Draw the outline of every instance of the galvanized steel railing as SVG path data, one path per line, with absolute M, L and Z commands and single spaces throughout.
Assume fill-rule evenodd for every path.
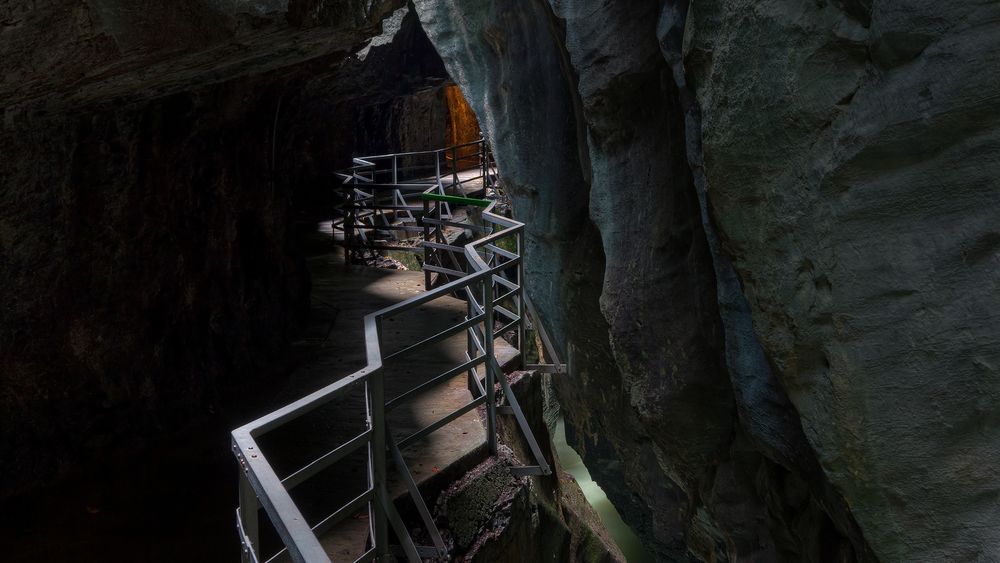
M 443 149 L 359 157 L 353 158 L 353 166 L 337 173 L 344 185 L 354 188 L 341 190 L 342 200 L 334 209 L 340 215 L 333 220 L 333 231 L 342 233 L 345 258 L 350 263 L 352 254 L 362 251 L 381 252 L 385 251 L 420 252 L 429 247 L 408 246 L 399 243 L 423 233 L 425 241 L 429 241 L 425 228 L 436 229 L 456 225 L 449 202 L 437 207 L 435 216 L 430 216 L 426 205 L 422 205 L 420 198 L 425 193 L 460 196 L 467 195 L 466 185 L 480 183 L 484 189 L 496 185 L 498 178 L 495 162 L 487 144 L 480 140 Z M 470 170 L 479 171 L 474 177 L 464 173 Z
M 344 519 L 367 506 L 369 536 L 365 552 L 356 561 L 373 561 L 396 553 L 415 563 L 425 557 L 447 557 L 447 549 L 400 450 L 484 404 L 489 453 L 497 454 L 496 413 L 513 415 L 533 454 L 534 464 L 512 469 L 517 475 L 550 474 L 550 469 L 498 362 L 493 346 L 496 336 L 514 332 L 522 367 L 554 371 L 565 371 L 545 331 L 536 320 L 535 324 L 552 364 L 524 366 L 526 320 L 535 315 L 523 287 L 524 224 L 493 212 L 495 202 L 485 203 L 477 239 L 461 247 L 438 242 L 434 229 L 446 229 L 449 203 L 483 204 L 477 200 L 446 194 L 439 166 L 430 185 L 421 190 L 420 231 L 425 252 L 462 259 L 464 272 L 448 267 L 442 284 L 432 289 L 428 275 L 426 292 L 365 316 L 364 324 L 367 365 L 363 369 L 233 431 L 231 447 L 241 466 L 237 523 L 245 561 L 273 560 L 286 556 L 293 561 L 330 561 L 318 537 Z M 279 476 L 257 442 L 262 436 L 347 393 L 363 385 L 367 413 L 364 431 L 287 475 Z M 363 448 L 367 448 L 367 488 L 318 522 L 309 523 L 289 493 L 292 488 Z M 396 442 L 388 431 L 387 412 L 419 393 L 433 391 L 434 385 L 460 375 L 466 372 L 472 400 L 436 422 Z M 384 361 L 418 354 L 434 344 L 464 332 L 468 340 L 464 362 L 388 401 L 384 395 Z M 461 296 L 468 304 L 464 321 L 388 354 L 382 347 L 382 321 L 448 296 Z M 390 456 L 400 474 L 432 546 L 416 546 L 389 495 L 386 484 Z M 420 153 L 360 158 L 346 176 L 351 179 L 345 187 L 353 193 L 359 183 L 368 188 L 375 182 L 358 180 L 362 175 L 370 180 L 390 172 L 398 189 L 413 185 L 400 182 L 398 165 L 401 157 Z M 266 559 L 260 552 L 258 515 L 261 507 L 285 547 Z M 455 163 L 461 159 L 454 147 L 434 153 L 451 154 Z M 461 188 L 457 166 L 452 168 L 452 185 Z M 488 157 L 483 172 L 484 185 L 491 180 Z M 389 546 L 390 525 L 401 545 Z M 391 169 L 379 169 L 377 162 L 391 162 Z M 487 154 L 484 143 L 475 143 Z M 426 219 L 439 221 L 431 226 Z

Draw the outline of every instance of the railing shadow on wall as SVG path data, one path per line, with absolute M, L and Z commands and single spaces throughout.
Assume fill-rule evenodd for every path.
M 526 294 L 523 266 L 524 224 L 495 212 L 497 201 L 468 197 L 469 186 L 481 182 L 483 193 L 499 191 L 499 176 L 486 142 L 480 141 L 433 151 L 390 154 L 355 159 L 353 167 L 339 174 L 344 201 L 339 222 L 348 265 L 354 251 L 403 249 L 424 254 L 426 292 L 364 316 L 366 367 L 233 431 L 231 448 L 241 466 L 237 523 L 244 561 L 281 560 L 324 562 L 330 560 L 318 538 L 347 517 L 367 508 L 368 541 L 359 561 L 371 561 L 394 553 L 416 563 L 426 557 L 448 557 L 448 550 L 402 454 L 402 450 L 480 406 L 485 406 L 488 452 L 497 454 L 497 414 L 512 415 L 530 447 L 534 464 L 511 468 L 516 475 L 549 475 L 551 471 L 498 362 L 493 343 L 498 335 L 510 334 L 522 368 L 554 372 L 566 371 Z M 299 468 L 280 477 L 258 443 L 263 436 L 358 388 L 363 388 L 366 414 L 362 432 Z M 308 522 L 289 491 L 349 456 L 367 450 L 365 489 L 318 521 Z M 386 414 L 419 394 L 434 391 L 435 385 L 466 373 L 472 400 L 429 425 L 397 441 L 389 431 Z M 384 380 L 386 361 L 406 358 L 415 363 L 433 345 L 464 332 L 468 344 L 463 362 L 387 401 Z M 442 298 L 461 297 L 467 304 L 464 320 L 395 350 L 383 350 L 382 323 Z M 416 545 L 390 497 L 386 485 L 390 464 L 398 471 L 432 546 Z M 551 364 L 524 365 L 525 333 L 530 324 L 539 335 Z M 265 558 L 260 549 L 259 516 L 261 507 L 285 547 Z M 448 244 L 447 228 L 466 230 L 474 239 L 463 246 Z M 420 235 L 419 246 L 389 244 L 379 238 L 387 234 L 396 242 Z M 480 213 L 454 214 L 452 207 L 481 208 L 481 219 L 469 220 Z M 399 545 L 390 545 L 390 526 Z M 474 159 L 476 166 L 462 169 Z

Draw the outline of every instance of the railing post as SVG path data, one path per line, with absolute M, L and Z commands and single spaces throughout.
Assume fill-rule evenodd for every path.
M 423 241 L 426 243 L 431 241 L 430 229 L 425 220 L 429 215 L 430 211 L 430 201 L 425 199 L 422 201 L 423 205 L 423 214 L 421 217 L 421 221 L 423 229 Z M 425 287 L 425 291 L 431 291 L 431 272 L 424 268 Z M 432 248 L 426 244 L 424 246 L 424 265 L 430 264 Z
M 371 442 L 372 476 L 375 498 L 374 523 L 373 521 L 374 538 L 373 538 L 377 561 L 389 560 L 390 552 L 388 541 L 388 527 L 387 512 L 392 501 L 387 492 L 386 479 L 386 428 L 384 400 L 383 369 L 381 368 L 369 375 L 369 397 L 372 416 L 372 438 Z M 379 340 L 381 331 L 379 326 Z
M 397 157 L 394 153 L 392 161 L 392 182 L 394 185 L 398 185 L 398 164 Z
M 492 268 L 488 268 L 486 275 L 483 280 L 484 314 L 484 333 L 485 363 L 484 367 L 485 377 L 487 428 L 487 438 L 491 455 L 497 455 L 496 415 L 494 371 L 493 367 L 495 363 L 494 354 L 494 321 Z
M 488 147 L 484 139 L 479 141 L 479 150 L 481 173 L 484 191 L 484 194 L 488 196 L 488 192 L 487 191 L 489 187 L 488 176 L 488 168 L 487 164 L 488 160 L 488 155 L 487 153 Z
M 445 204 L 442 202 L 436 202 L 435 205 L 437 225 L 434 228 L 436 241 L 441 244 L 447 243 L 444 234 L 445 227 L 442 223 L 443 219 L 442 211 Z M 443 265 L 443 261 L 442 259 L 438 265 Z M 436 256 L 441 256 L 440 254 L 436 254 Z
M 490 182 L 492 188 L 496 189 L 498 184 L 497 180 L 496 167 L 495 156 L 492 151 L 491 146 L 488 150 L 488 156 L 487 167 L 488 173 L 490 177 Z
M 344 259 L 345 267 L 350 266 L 351 260 L 351 248 L 353 244 L 354 236 L 355 205 L 356 185 L 355 179 L 348 192 L 348 201 L 345 212 L 344 231 Z
M 258 520 L 259 500 L 250 484 L 245 471 L 241 471 L 239 479 L 239 514 L 241 529 L 246 538 L 240 538 L 242 545 L 241 558 L 244 563 L 252 563 L 258 560 L 259 554 L 259 525 Z
M 458 153 L 457 146 L 452 146 L 452 164 L 453 180 L 452 191 L 453 195 L 465 195 L 457 191 L 461 187 L 459 182 L 458 171 Z
M 523 229 L 516 233 L 517 253 L 520 259 L 516 269 L 517 284 L 519 293 L 515 296 L 517 308 L 516 312 L 519 319 L 517 335 L 517 345 L 520 351 L 520 367 L 523 369 L 526 362 L 525 356 L 526 350 L 525 338 L 526 328 L 526 308 L 524 302 L 524 295 L 526 291 L 525 283 L 524 268 L 525 252 L 524 232 Z

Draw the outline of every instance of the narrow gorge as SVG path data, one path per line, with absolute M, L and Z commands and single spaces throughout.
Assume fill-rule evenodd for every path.
M 329 559 L 510 561 L 1000 562 L 1000 4 L 925 0 L 14 0 L 0 5 L 0 561 L 262 561 L 286 548 L 291 561 L 317 537 Z M 280 501 L 307 475 L 312 481 L 287 499 L 312 527 L 333 511 L 358 538 L 352 552 L 314 529 L 300 546 Z M 403 373 L 422 389 L 437 381 L 416 372 L 434 365 L 457 377 L 433 402 L 398 405 L 413 395 L 389 376 Z M 394 364 L 391 339 L 462 341 L 427 358 Z M 284 411 L 357 375 L 356 397 Z M 319 454 L 320 438 L 343 438 L 362 451 Z M 357 411 L 361 438 L 348 440 L 340 416 Z M 333 457 L 357 464 L 350 477 L 325 472 Z M 413 318 L 374 313 L 412 302 Z M 422 417 L 457 412 L 440 431 Z M 597 486 L 615 509 L 589 506 Z M 356 478 L 370 497 L 340 490 Z

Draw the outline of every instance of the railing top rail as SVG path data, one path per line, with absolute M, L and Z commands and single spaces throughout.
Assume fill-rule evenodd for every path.
M 421 199 L 425 200 L 438 201 L 476 206 L 479 207 L 486 207 L 490 205 L 492 201 L 483 199 L 459 196 L 445 195 L 425 192 L 421 194 Z
M 330 561 L 325 550 L 270 464 L 260 452 L 259 447 L 250 432 L 246 432 L 242 428 L 232 432 L 232 442 L 234 451 L 242 464 L 249 469 L 246 473 L 250 484 L 273 524 L 294 562 L 313 562 Z
M 361 382 L 380 367 L 380 363 L 374 367 L 370 362 L 367 366 L 351 374 L 321 388 L 297 400 L 252 421 L 236 429 L 232 433 L 256 437 L 262 435 L 275 427 L 299 417 L 321 406 L 332 399 L 345 388 L 350 387 Z
M 488 272 L 484 271 L 479 271 L 440 286 L 430 291 L 425 292 L 379 310 L 366 316 L 366 320 L 370 317 L 380 321 L 391 316 L 396 315 L 442 297 L 447 296 L 456 291 L 475 283 L 485 276 Z
M 444 154 L 458 149 L 470 146 L 477 146 L 482 145 L 486 142 L 482 139 L 455 145 L 445 148 L 420 151 L 415 151 L 396 153 L 392 153 L 359 157 L 354 158 L 354 162 L 362 162 L 369 166 L 375 165 L 371 161 L 414 156 Z M 462 155 L 465 156 L 472 156 L 470 155 Z
M 358 189 L 364 190 L 375 189 L 411 191 L 417 191 L 421 189 L 436 188 L 438 183 L 419 182 L 415 181 L 412 182 L 402 181 L 394 184 L 388 183 L 370 183 L 358 184 Z M 351 180 L 351 176 L 346 176 L 345 180 Z

